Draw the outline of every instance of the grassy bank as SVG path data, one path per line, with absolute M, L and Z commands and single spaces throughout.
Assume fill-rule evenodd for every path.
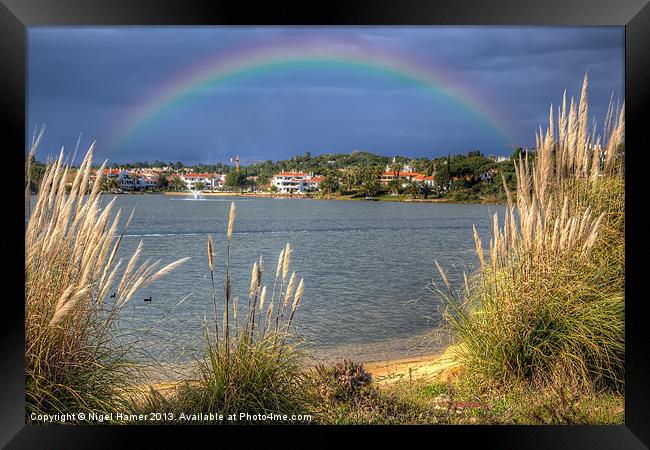
M 542 398 L 546 392 L 568 392 L 577 399 L 599 396 L 623 397 L 625 291 L 624 286 L 624 182 L 623 165 L 624 131 L 623 109 L 611 107 L 604 125 L 604 134 L 600 137 L 588 125 L 587 80 L 586 76 L 579 102 L 564 100 L 556 119 L 552 108 L 547 131 L 538 133 L 535 162 L 522 157 L 517 168 L 517 203 L 510 201 L 507 213 L 501 220 L 495 213 L 490 241 L 486 249 L 475 231 L 476 252 L 480 261 L 480 271 L 468 278 L 461 292 L 452 292 L 441 269 L 440 294 L 447 299 L 446 316 L 450 329 L 463 350 L 460 357 L 467 371 L 466 380 L 476 391 L 501 396 L 523 391 L 539 392 Z
M 441 355 L 429 357 L 361 364 L 347 361 L 332 365 L 303 368 L 297 381 L 298 388 L 293 411 L 302 416 L 308 415 L 310 420 L 286 419 L 286 423 L 334 424 L 342 425 L 373 424 L 621 424 L 624 418 L 624 402 L 622 396 L 609 392 L 594 392 L 587 394 L 567 388 L 547 388 L 542 390 L 523 384 L 505 391 L 478 392 L 473 384 L 468 381 L 466 369 L 457 354 L 457 348 L 451 347 Z M 160 383 L 151 388 L 144 385 L 140 411 L 146 414 L 156 411 L 173 411 L 174 420 L 161 420 L 160 423 L 194 423 L 203 421 L 193 417 L 186 405 L 186 389 L 201 390 L 202 381 L 175 383 Z M 264 419 L 254 423 L 270 423 Z

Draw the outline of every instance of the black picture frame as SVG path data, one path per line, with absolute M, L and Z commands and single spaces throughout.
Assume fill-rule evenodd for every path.
M 644 174 L 643 128 L 650 97 L 650 50 L 650 6 L 646 0 L 572 0 L 534 1 L 494 0 L 490 1 L 366 0 L 331 1 L 320 5 L 298 1 L 266 2 L 139 0 L 0 0 L 0 56 L 0 113 L 8 131 L 2 136 L 9 162 L 5 167 L 8 196 L 14 209 L 4 223 L 9 229 L 5 241 L 16 245 L 16 251 L 4 251 L 6 279 L 11 288 L 4 297 L 0 346 L 2 365 L 0 372 L 0 444 L 12 448 L 95 448 L 134 444 L 133 432 L 143 433 L 147 448 L 159 443 L 172 444 L 171 430 L 181 431 L 184 442 L 201 434 L 238 434 L 237 439 L 247 437 L 250 427 L 91 426 L 25 425 L 24 392 L 24 310 L 19 299 L 24 293 L 24 272 L 18 259 L 25 246 L 16 237 L 25 230 L 21 217 L 23 188 L 21 172 L 24 162 L 18 148 L 25 149 L 25 104 L 26 26 L 108 25 L 393 25 L 625 25 L 625 52 L 626 149 L 626 242 L 626 286 L 626 361 L 625 426 L 465 426 L 429 427 L 338 427 L 332 436 L 361 431 L 382 438 L 385 432 L 418 433 L 431 445 L 438 445 L 442 438 L 451 438 L 454 446 L 472 439 L 484 448 L 614 448 L 619 449 L 646 448 L 650 443 L 650 400 L 648 393 L 650 359 L 645 349 L 650 340 L 643 307 L 647 300 L 635 294 L 641 290 L 641 248 L 648 248 L 641 233 L 641 178 Z M 304 431 L 320 433 L 334 431 L 329 427 L 290 427 L 293 442 L 302 442 Z M 275 437 L 287 427 L 256 427 L 255 431 Z

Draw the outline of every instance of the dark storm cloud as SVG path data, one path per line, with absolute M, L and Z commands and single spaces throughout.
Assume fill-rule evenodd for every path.
M 190 27 L 156 28 L 121 27 L 117 28 L 30 28 L 28 39 L 28 110 L 27 127 L 30 133 L 36 123 L 46 123 L 48 128 L 39 158 L 63 146 L 72 147 L 82 132 L 82 146 L 97 138 L 97 159 L 109 158 L 113 161 L 164 159 L 191 162 L 227 161 L 233 152 L 255 159 L 281 159 L 302 152 L 347 151 L 357 148 L 389 154 L 431 156 L 478 148 L 486 153 L 503 154 L 510 150 L 504 144 L 532 144 L 535 129 L 547 120 L 549 103 L 558 104 L 564 89 L 577 97 L 584 72 L 590 72 L 591 115 L 602 116 L 613 92 L 623 99 L 623 28 L 604 27 L 572 28 L 478 27 L 245 27 L 209 28 Z M 504 112 L 516 134 L 510 143 L 463 110 L 416 87 L 348 72 L 286 74 L 281 73 L 204 89 L 194 101 L 169 112 L 169 118 L 158 123 L 156 128 L 117 148 L 109 148 L 118 120 L 176 75 L 219 55 L 264 44 L 290 46 L 308 40 L 323 46 L 386 51 L 441 68 L 451 76 L 470 84 L 492 108 Z

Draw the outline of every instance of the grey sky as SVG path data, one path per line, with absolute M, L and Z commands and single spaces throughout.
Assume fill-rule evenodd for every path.
M 577 97 L 585 71 L 590 75 L 591 114 L 598 119 L 605 113 L 611 94 L 624 98 L 624 31 L 622 27 L 161 27 L 80 28 L 30 28 L 28 35 L 28 134 L 36 124 L 46 123 L 47 131 L 38 159 L 64 146 L 72 150 L 80 132 L 82 148 L 97 139 L 96 160 L 107 158 L 112 162 L 168 160 L 196 163 L 226 162 L 234 153 L 249 159 L 284 159 L 302 153 L 345 152 L 358 149 L 389 155 L 434 156 L 477 149 L 489 154 L 508 154 L 507 144 L 533 144 L 535 129 L 547 121 L 549 103 L 559 104 L 564 89 Z M 211 61 L 227 60 L 233 54 L 261 48 L 304 46 L 304 42 L 327 51 L 342 48 L 394 55 L 443 72 L 463 91 L 471 93 L 508 121 L 510 136 L 501 135 L 461 104 L 432 92 L 417 84 L 343 66 L 289 66 L 275 70 L 268 70 L 202 88 L 197 95 L 165 111 L 164 115 L 147 123 L 126 140 L 116 139 L 120 123 L 162 87 Z

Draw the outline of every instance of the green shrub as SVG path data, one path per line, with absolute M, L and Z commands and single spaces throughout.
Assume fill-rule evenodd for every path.
M 320 364 L 316 366 L 314 376 L 319 394 L 328 401 L 339 402 L 352 401 L 361 398 L 367 390 L 372 380 L 371 375 L 365 371 L 362 364 L 356 363 L 350 360 L 347 359 L 332 366 L 327 366 Z

